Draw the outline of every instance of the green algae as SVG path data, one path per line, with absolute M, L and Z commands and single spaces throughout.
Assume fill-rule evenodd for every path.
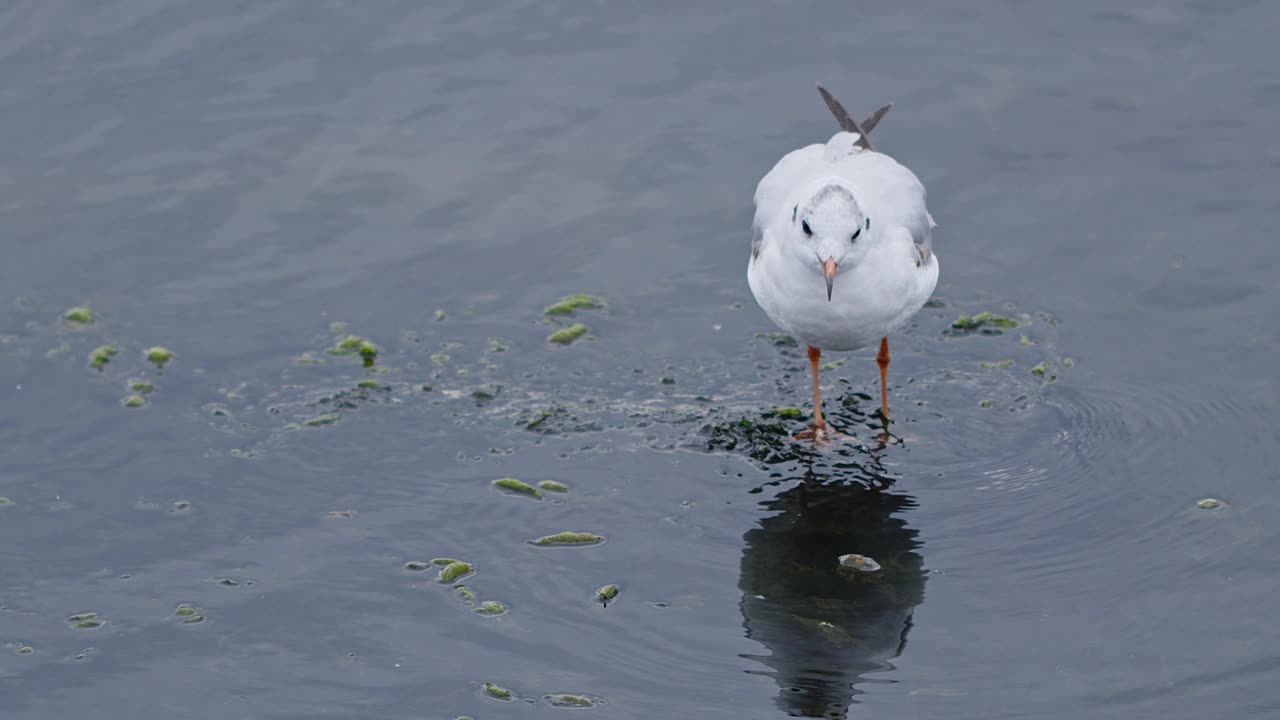
M 305 352 L 295 358 L 293 362 L 300 365 L 321 365 L 324 363 L 323 359 L 316 356 L 310 352 Z
M 126 397 L 122 402 L 123 405 L 128 408 L 139 408 L 146 405 L 146 400 L 141 394 L 134 394 Z
M 96 369 L 102 369 L 112 358 L 118 354 L 117 348 L 112 345 L 103 345 L 96 348 L 90 353 L 89 357 L 90 365 Z
M 186 603 L 181 603 L 175 610 L 175 615 L 181 617 L 189 617 L 198 615 L 198 610 L 193 606 Z
M 525 495 L 533 497 L 540 498 L 541 494 L 538 489 L 524 482 L 514 478 L 503 478 L 492 481 L 491 484 L 495 487 L 509 491 L 512 493 Z
M 97 612 L 85 612 L 70 616 L 67 620 L 75 629 L 95 629 L 101 627 L 105 622 Z
M 481 601 L 479 607 L 475 608 L 475 613 L 486 616 L 499 616 L 508 612 L 508 607 L 504 604 L 500 602 L 491 600 Z
M 340 417 L 334 414 L 326 414 L 307 419 L 303 421 L 303 425 L 311 427 L 316 427 L 330 425 L 337 422 Z
M 459 561 L 453 558 L 439 557 L 434 558 L 430 561 L 432 565 L 441 566 L 446 566 Z
M 366 340 L 362 340 L 357 348 L 357 352 L 361 357 L 365 366 L 368 367 L 372 365 L 379 353 L 379 349 L 373 342 Z
M 151 382 L 144 380 L 132 380 L 129 384 L 129 389 L 136 393 L 145 395 L 151 393 L 155 390 L 155 386 Z
M 587 332 L 587 327 L 581 323 L 575 323 L 567 327 L 563 328 L 548 336 L 548 342 L 552 344 L 569 345 L 579 338 Z
M 794 337 L 788 334 L 779 332 L 756 332 L 753 337 L 765 339 L 772 345 L 783 347 L 798 347 L 799 343 Z
M 144 354 L 147 360 L 159 366 L 163 366 L 172 359 L 173 355 L 172 351 L 162 346 L 154 346 L 147 349 Z
M 340 321 L 335 321 L 330 323 L 329 329 L 332 334 L 340 334 L 345 332 L 348 326 L 348 323 Z
M 1043 361 L 1032 368 L 1031 368 L 1030 372 L 1035 375 L 1044 379 L 1046 383 L 1052 382 L 1056 380 L 1056 375 L 1052 374 L 1049 372 L 1052 368 L 1052 364 L 1048 361 Z
M 436 365 L 443 366 L 450 359 L 450 355 L 442 352 L 438 352 L 431 355 L 430 358 L 431 362 Z
M 596 309 L 603 308 L 605 304 L 603 299 L 589 294 L 577 293 L 565 297 L 544 309 L 544 315 L 552 316 L 572 315 L 577 309 Z
M 513 697 L 510 691 L 494 684 L 486 682 L 482 688 L 482 692 L 486 695 L 492 698 L 503 701 L 510 701 Z
M 837 369 L 845 364 L 845 360 L 839 360 L 831 362 L 825 363 L 820 367 L 820 371 L 832 371 Z
M 549 419 L 557 415 L 562 411 L 558 408 L 549 408 L 542 411 L 530 421 L 525 424 L 525 429 L 534 429 L 541 425 Z
M 28 655 L 34 653 L 34 648 L 30 646 L 23 645 L 15 648 L 15 653 L 21 655 Z
M 806 415 L 802 410 L 794 407 L 779 407 L 775 406 L 768 411 L 762 414 L 765 418 L 771 418 L 775 417 L 784 420 L 796 420 L 805 419 Z
M 384 383 L 378 380 L 370 378 L 361 380 L 357 383 L 357 387 L 361 389 L 376 389 L 384 387 Z
M 181 621 L 182 624 L 197 624 L 202 623 L 206 621 L 206 616 L 201 614 L 197 614 L 187 617 L 183 618 Z
M 466 585 L 457 585 L 454 589 L 458 595 L 465 603 L 469 605 L 475 601 L 477 597 L 475 593 Z
M 6 497 L 0 496 L 0 507 L 16 504 L 10 499 Z
M 981 361 L 977 364 L 984 369 L 1003 368 L 1007 368 L 1014 365 L 1014 360 L 1009 359 L 998 361 Z
M 86 306 L 79 306 L 68 309 L 64 312 L 62 318 L 70 327 L 80 327 L 93 324 L 96 320 L 96 315 L 93 310 Z
M 438 322 L 445 321 L 448 316 L 445 310 L 441 309 L 437 309 L 434 313 L 434 319 Z
M 984 399 L 979 402 L 979 407 L 984 409 L 991 408 L 993 404 L 992 400 L 988 399 Z
M 404 570 L 412 572 L 421 572 L 425 571 L 431 567 L 430 563 L 419 561 L 408 561 L 403 566 Z
M 572 694 L 555 694 L 543 696 L 543 700 L 553 707 L 562 708 L 590 708 L 595 707 L 596 701 L 592 698 L 587 696 Z
M 985 311 L 971 317 L 965 314 L 960 315 L 956 321 L 951 324 L 952 329 L 963 331 L 972 331 L 984 328 L 993 328 L 1006 329 L 1018 327 L 1017 320 L 994 314 L 988 311 Z
M 1221 508 L 1225 505 L 1222 501 L 1215 498 L 1205 498 L 1197 502 L 1197 507 L 1202 510 L 1216 510 Z
M 619 587 L 615 584 L 607 584 L 596 589 L 595 594 L 595 600 L 601 604 L 607 607 L 609 603 L 615 600 L 620 592 Z
M 533 545 L 544 546 L 577 546 L 594 545 L 604 542 L 606 537 L 588 532 L 579 532 L 566 531 L 541 537 L 530 541 Z
M 448 584 L 474 573 L 474 569 L 472 565 L 466 562 L 460 561 L 455 561 L 441 568 L 438 577 L 438 581 L 442 583 Z
M 550 492 L 563 493 L 568 493 L 569 489 L 567 485 L 553 480 L 543 480 L 538 483 L 538 487 L 543 490 Z

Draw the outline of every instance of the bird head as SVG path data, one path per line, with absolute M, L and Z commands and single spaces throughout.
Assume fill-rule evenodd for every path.
M 789 232 L 794 242 L 788 243 L 799 256 L 800 261 L 808 263 L 824 282 L 829 301 L 839 274 L 857 265 L 867 254 L 869 248 L 871 222 L 850 188 L 838 180 L 828 180 L 818 183 L 812 191 L 804 193 L 804 199 L 794 205 Z

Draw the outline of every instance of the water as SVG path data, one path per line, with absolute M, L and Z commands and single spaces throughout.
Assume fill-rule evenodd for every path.
M 1272 45 L 1280 15 L 1264 4 L 1179 3 L 873 7 L 737 4 L 732 12 L 543 2 L 479 9 L 471 3 L 112 2 L 93 5 L 29 0 L 0 7 L 0 497 L 0 706 L 6 718 L 60 718 L 124 707 L 139 717 L 522 717 L 561 714 L 544 697 L 568 692 L 594 698 L 596 717 L 1270 717 L 1280 712 L 1272 601 L 1277 568 L 1277 322 L 1277 86 Z M 823 374 L 829 413 L 861 443 L 814 456 L 775 435 L 772 406 L 808 407 L 803 353 L 754 336 L 772 329 L 744 284 L 753 186 L 779 155 L 835 129 L 812 87 L 820 79 L 857 114 L 896 101 L 876 137 L 928 185 L 942 271 L 936 302 L 892 342 L 894 437 L 877 443 L 875 364 L 867 350 Z M 403 565 L 442 556 L 471 561 L 474 599 L 504 602 L 507 614 L 483 618 L 454 589 Z M 543 307 L 574 291 L 603 295 L 606 309 L 577 311 L 588 337 L 552 349 Z M 564 481 L 572 492 L 536 500 L 499 494 L 488 483 L 503 476 Z M 953 333 L 951 321 L 986 309 L 1018 319 L 1021 327 L 997 335 Z M 537 548 L 526 541 L 566 529 L 607 535 L 598 547 Z M 325 352 L 349 332 L 380 347 L 374 367 Z M 99 313 L 91 328 L 66 328 L 60 313 L 82 303 Z M 839 571 L 835 558 L 853 552 L 876 559 L 877 573 Z M 142 409 L 123 408 L 131 379 L 155 384 Z M 120 352 L 99 372 L 85 358 L 104 342 Z M 158 343 L 176 355 L 159 371 L 141 353 Z M 607 582 L 622 590 L 606 608 L 592 594 Z M 510 690 L 509 703 L 482 696 L 486 681 Z M 99 628 L 67 620 L 90 611 Z

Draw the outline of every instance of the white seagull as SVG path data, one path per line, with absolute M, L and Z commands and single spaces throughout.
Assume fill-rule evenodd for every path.
M 824 144 L 811 144 L 786 154 L 758 184 L 754 198 L 753 242 L 748 267 L 748 283 L 758 304 L 780 328 L 807 345 L 813 380 L 814 418 L 810 428 L 796 435 L 796 439 L 826 440 L 829 431 L 822 413 L 819 386 L 819 362 L 822 350 L 853 351 L 880 341 L 878 357 L 881 379 L 882 420 L 888 423 L 887 370 L 889 362 L 888 335 L 904 326 L 924 305 L 936 286 L 940 265 L 932 250 L 932 230 L 936 226 L 926 207 L 926 190 L 916 176 L 890 156 L 873 150 L 867 135 L 892 105 L 885 105 L 859 125 L 821 84 L 817 89 L 842 128 Z

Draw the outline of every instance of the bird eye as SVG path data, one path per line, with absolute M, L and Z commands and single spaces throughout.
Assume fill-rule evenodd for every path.
M 852 241 L 856 241 L 860 234 L 863 228 L 859 228 L 852 234 L 851 239 Z
M 802 229 L 806 236 L 812 236 L 812 231 L 807 221 L 802 221 Z

